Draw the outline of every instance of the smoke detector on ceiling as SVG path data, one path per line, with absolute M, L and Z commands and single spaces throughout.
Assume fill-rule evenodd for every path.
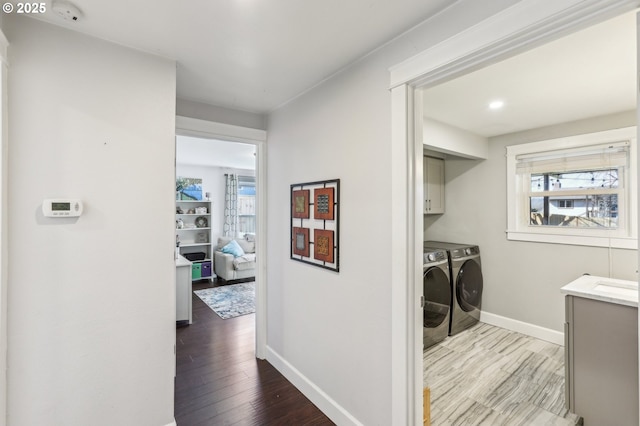
M 57 1 L 54 0 L 52 3 L 52 8 L 55 13 L 59 16 L 68 21 L 78 21 L 82 17 L 82 13 L 79 8 L 70 2 L 61 0 Z

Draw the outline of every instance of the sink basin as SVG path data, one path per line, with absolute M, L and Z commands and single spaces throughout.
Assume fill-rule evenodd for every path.
M 637 296 L 638 292 L 638 286 L 636 285 L 610 282 L 606 281 L 598 281 L 592 290 L 599 291 L 612 294 L 631 297 Z
M 625 305 L 638 307 L 638 283 L 634 281 L 588 275 L 584 275 L 561 288 L 561 292 L 565 294 Z

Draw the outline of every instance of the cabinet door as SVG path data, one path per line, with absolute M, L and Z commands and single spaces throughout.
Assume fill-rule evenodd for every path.
M 184 266 L 176 266 L 176 321 L 191 320 L 190 299 L 191 301 L 191 269 L 188 265 Z
M 565 312 L 564 335 L 564 354 L 565 386 L 565 406 L 571 413 L 575 413 L 575 405 L 573 392 L 575 388 L 573 381 L 574 373 L 573 369 L 574 365 L 573 358 L 574 358 L 573 329 L 573 296 L 565 296 Z
M 445 212 L 444 201 L 444 159 L 429 157 L 424 157 L 424 191 L 425 195 L 424 200 L 424 208 L 423 210 L 425 214 L 441 214 Z
M 572 297 L 572 315 L 569 340 L 571 362 L 569 382 L 572 411 L 583 418 L 585 425 L 639 425 L 638 368 L 638 308 L 578 297 Z

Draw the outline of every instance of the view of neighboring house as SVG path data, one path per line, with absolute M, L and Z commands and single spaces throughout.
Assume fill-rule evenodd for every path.
M 618 196 L 617 192 L 619 185 L 618 169 L 600 169 L 587 172 L 545 173 L 531 176 L 530 208 L 532 225 L 544 225 L 578 227 L 616 228 L 618 215 Z

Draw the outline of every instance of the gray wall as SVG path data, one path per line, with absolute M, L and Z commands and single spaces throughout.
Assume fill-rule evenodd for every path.
M 637 254 L 635 250 L 623 250 L 603 248 L 514 241 L 507 241 L 505 232 L 507 227 L 506 170 L 505 146 L 636 125 L 635 111 L 629 112 L 491 138 L 489 142 L 489 158 L 483 161 L 469 160 L 456 157 L 447 157 L 445 164 L 445 192 L 446 214 L 425 216 L 425 239 L 474 243 L 480 245 L 484 280 L 483 311 L 558 331 L 563 331 L 564 313 L 564 300 L 558 289 L 584 273 L 609 277 L 609 258 L 611 254 L 612 278 L 637 280 Z
M 390 273 L 396 255 L 391 251 L 391 98 L 389 90 L 390 67 L 490 16 L 512 2 L 501 1 L 489 2 L 460 1 L 436 17 L 376 51 L 342 72 L 269 115 L 267 245 L 268 305 L 268 350 L 271 357 L 284 360 L 327 398 L 315 401 L 343 424 L 392 425 L 391 290 L 395 278 Z M 289 188 L 291 184 L 334 178 L 341 178 L 340 273 L 335 273 L 290 260 Z
M 9 168 L 8 191 L 9 243 L 7 425 L 167 425 L 173 422 L 173 396 L 175 361 L 174 169 L 175 165 L 175 63 L 15 14 L 5 17 L 5 31 L 11 44 L 9 59 Z M 76 219 L 44 218 L 40 210 L 43 198 L 76 197 L 84 200 L 84 214 Z

